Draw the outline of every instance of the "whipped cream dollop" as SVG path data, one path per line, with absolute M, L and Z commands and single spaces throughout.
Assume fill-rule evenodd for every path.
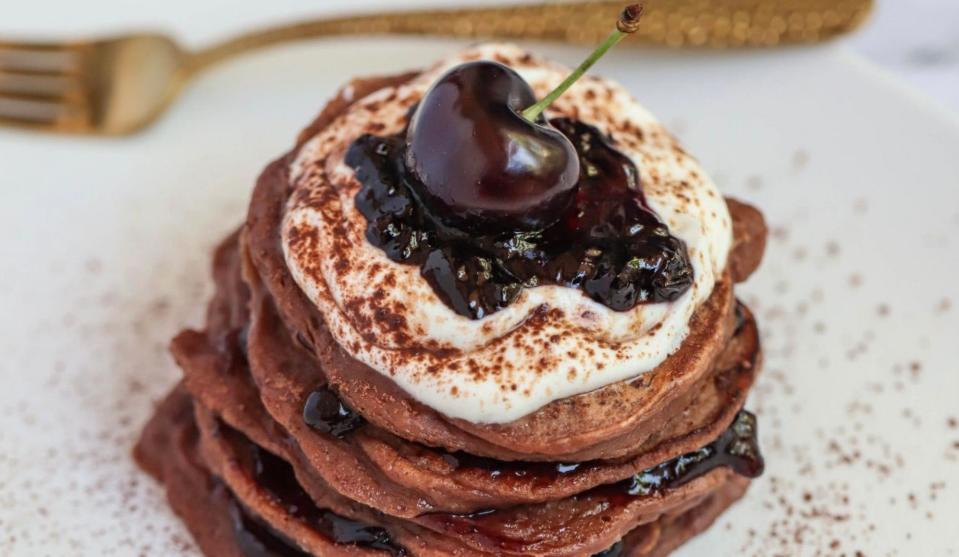
M 649 203 L 674 235 L 685 241 L 694 272 L 694 285 L 675 302 L 639 305 L 629 311 L 617 312 L 586 297 L 580 290 L 553 285 L 525 289 L 510 306 L 477 321 L 457 314 L 437 297 L 416 266 L 394 262 L 365 239 L 366 221 L 353 204 L 361 185 L 344 161 L 346 150 L 362 134 L 390 135 L 403 131 L 409 109 L 419 101 L 434 81 L 453 66 L 470 60 L 491 59 L 513 67 L 541 98 L 570 73 L 567 68 L 539 59 L 512 45 L 489 44 L 470 48 L 437 64 L 402 86 L 384 88 L 363 98 L 302 146 L 289 168 L 293 190 L 282 225 L 282 243 L 285 259 L 293 278 L 323 316 L 335 340 L 352 357 L 392 379 L 413 398 L 445 415 L 478 423 L 505 423 L 521 418 L 555 400 L 586 392 L 651 371 L 679 348 L 688 333 L 690 317 L 709 296 L 723 272 L 732 241 L 732 222 L 723 198 L 695 160 L 680 147 L 674 137 L 618 84 L 591 75 L 579 81 L 547 110 L 547 117 L 564 116 L 579 119 L 610 135 L 614 146 L 633 160 L 641 175 L 641 186 Z

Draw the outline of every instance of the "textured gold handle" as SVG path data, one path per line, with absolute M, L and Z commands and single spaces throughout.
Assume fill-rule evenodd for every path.
M 608 33 L 626 2 L 619 0 L 597 0 L 582 2 L 561 2 L 512 6 L 370 14 L 362 16 L 332 18 L 294 24 L 240 36 L 198 54 L 193 65 L 196 69 L 247 50 L 296 40 L 341 35 L 425 35 L 478 38 L 550 40 L 573 43 L 595 43 Z M 806 43 L 822 41 L 856 28 L 871 12 L 873 0 L 649 0 L 641 29 L 626 42 L 633 44 L 649 44 L 675 47 L 690 46 L 719 48 L 742 46 L 773 46 L 786 43 Z

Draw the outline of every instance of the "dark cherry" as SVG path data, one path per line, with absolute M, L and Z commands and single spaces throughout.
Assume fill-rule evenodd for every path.
M 476 61 L 457 66 L 440 78 L 426 94 L 413 115 L 406 134 L 406 166 L 421 187 L 420 195 L 436 212 L 460 227 L 503 230 L 540 230 L 556 221 L 571 202 L 580 172 L 578 156 L 571 142 L 540 115 L 535 121 L 527 120 L 520 112 L 537 102 L 532 89 L 514 70 L 496 62 Z
M 538 231 L 559 220 L 574 196 L 580 169 L 577 155 L 570 141 L 543 118 L 543 110 L 560 96 L 615 44 L 637 30 L 644 10 L 642 4 L 632 4 L 622 11 L 611 34 L 562 82 L 541 100 L 537 100 L 530 86 L 514 71 L 504 65 L 489 61 L 476 61 L 455 67 L 439 79 L 425 95 L 408 126 L 405 149 L 405 163 L 424 200 L 448 222 L 465 230 L 494 231 Z

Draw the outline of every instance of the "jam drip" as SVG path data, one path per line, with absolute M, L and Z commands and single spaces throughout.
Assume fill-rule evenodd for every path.
M 603 551 L 599 553 L 593 555 L 593 557 L 619 557 L 622 555 L 624 548 L 624 544 L 621 540 L 610 547 Z
M 245 557 L 309 557 L 308 553 L 302 551 L 281 534 L 262 522 L 251 517 L 238 506 L 234 506 L 233 510 L 235 534 L 238 545 Z M 623 554 L 624 544 L 621 540 L 604 551 L 595 554 L 591 557 L 619 557 Z
M 577 496 L 605 502 L 608 507 L 619 507 L 627 505 L 637 499 L 681 486 L 718 468 L 727 467 L 740 475 L 751 478 L 758 477 L 763 472 L 764 462 L 758 447 L 756 417 L 747 411 L 740 411 L 729 428 L 714 441 L 704 447 L 643 471 L 626 480 L 592 489 Z M 423 516 L 439 527 L 456 533 L 477 532 L 484 534 L 497 546 L 506 547 L 515 544 L 516 540 L 503 537 L 499 530 L 500 519 L 498 510 L 483 510 L 467 514 L 437 513 Z M 612 556 L 618 550 L 614 546 L 606 551 L 613 551 Z
M 648 205 L 639 187 L 639 173 L 630 159 L 616 149 L 597 128 L 576 120 L 561 118 L 549 122 L 574 144 L 581 165 L 575 197 L 557 221 L 541 230 L 500 232 L 468 229 L 432 211 L 422 199 L 422 187 L 405 168 L 405 133 L 388 137 L 365 135 L 353 142 L 345 159 L 363 185 L 356 197 L 356 206 L 367 220 L 366 238 L 394 261 L 420 266 L 421 272 L 440 298 L 457 313 L 477 320 L 508 306 L 523 289 L 551 283 L 580 289 L 592 299 L 620 312 L 640 304 L 673 301 L 687 291 L 693 282 L 693 273 L 684 242 L 671 234 Z
M 294 470 L 289 463 L 249 441 L 243 434 L 221 423 L 220 430 L 238 446 L 245 447 L 244 461 L 258 485 L 272 494 L 286 509 L 289 514 L 301 520 L 334 542 L 340 544 L 357 546 L 385 551 L 396 557 L 408 555 L 406 549 L 393 542 L 388 530 L 343 517 L 329 510 L 318 507 L 297 481 Z
M 303 419 L 305 423 L 317 430 L 341 439 L 352 431 L 365 423 L 362 417 L 344 404 L 334 392 L 327 388 L 323 388 L 312 392 L 306 400 L 303 411 Z
M 748 321 L 745 307 L 741 301 L 737 299 L 735 305 L 734 316 L 735 319 L 734 336 L 738 336 L 742 332 Z
M 585 463 L 560 463 L 513 461 L 502 461 L 486 457 L 477 456 L 462 452 L 442 453 L 442 457 L 446 463 L 456 470 L 472 469 L 488 475 L 491 479 L 501 481 L 527 481 L 532 480 L 535 485 L 545 486 L 555 482 L 559 477 L 579 471 L 590 465 Z
M 300 549 L 283 535 L 261 521 L 251 517 L 244 509 L 235 503 L 231 509 L 233 519 L 235 540 L 242 554 L 246 557 L 309 557 L 309 554 Z
M 764 469 L 764 461 L 758 446 L 756 417 L 748 411 L 740 411 L 732 424 L 717 440 L 702 448 L 643 471 L 629 479 L 614 485 L 614 489 L 630 496 L 645 496 L 670 488 L 678 487 L 721 467 L 728 467 L 741 476 L 755 478 L 761 475 Z

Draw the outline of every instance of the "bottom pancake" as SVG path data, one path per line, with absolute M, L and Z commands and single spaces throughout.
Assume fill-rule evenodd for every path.
M 409 532 L 394 533 L 317 508 L 308 501 L 300 501 L 302 507 L 282 505 L 276 497 L 266 496 L 250 507 L 260 506 L 276 512 L 263 513 L 262 508 L 246 509 L 222 481 L 213 475 L 201 455 L 193 401 L 182 387 L 177 387 L 161 405 L 134 451 L 136 459 L 144 469 L 166 485 L 168 499 L 175 512 L 182 518 L 205 555 L 212 557 L 293 557 L 311 555 L 335 556 L 392 555 L 474 555 L 478 553 L 445 547 L 425 547 Z M 745 478 L 734 476 L 729 481 L 694 505 L 664 515 L 655 521 L 636 528 L 613 546 L 598 554 L 606 557 L 662 557 L 711 525 L 720 514 L 743 495 L 748 484 Z M 288 536 L 290 530 L 298 530 L 300 535 Z M 400 539 L 414 543 L 402 545 Z
M 215 480 L 206 470 L 197 451 L 198 433 L 193 418 L 193 403 L 183 386 L 177 386 L 159 406 L 144 431 L 134 450 L 134 458 L 140 466 L 164 485 L 170 506 L 185 524 L 203 553 L 212 557 L 252 557 L 256 554 L 246 552 L 237 541 L 235 524 L 230 512 L 236 505 L 235 500 L 222 483 Z

